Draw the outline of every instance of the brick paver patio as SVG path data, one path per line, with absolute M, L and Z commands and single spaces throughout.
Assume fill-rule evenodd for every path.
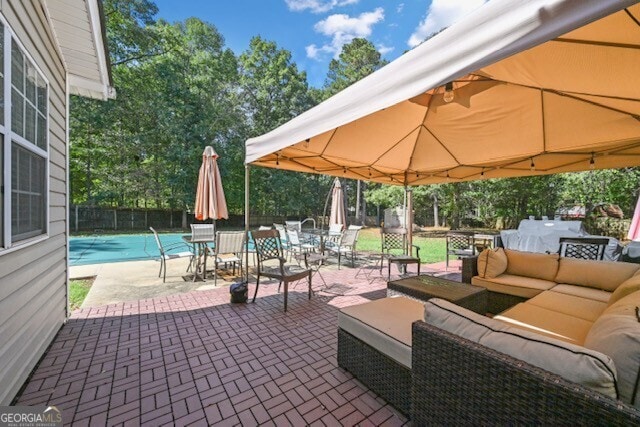
M 307 301 L 304 282 L 290 291 L 288 313 L 283 313 L 283 298 L 277 291 L 277 283 L 261 284 L 256 303 L 229 304 L 228 288 L 201 291 L 75 311 L 59 334 L 24 389 L 16 404 L 33 405 L 54 405 L 62 410 L 65 424 L 84 425 L 322 425 L 402 425 L 408 421 L 379 397 L 338 366 L 336 359 L 337 333 L 337 311 L 342 307 L 385 297 L 387 281 L 379 279 L 371 283 L 355 275 L 356 269 L 346 269 L 322 272 L 330 288 L 317 293 Z M 313 289 L 321 287 L 317 279 Z

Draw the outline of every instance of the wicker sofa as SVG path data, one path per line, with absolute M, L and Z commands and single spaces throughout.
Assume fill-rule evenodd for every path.
M 632 264 L 559 259 L 556 255 L 512 253 L 487 253 L 464 264 L 466 278 L 474 284 L 487 287 L 490 292 L 490 310 L 507 309 L 493 319 L 473 313 L 442 300 L 385 302 L 389 298 L 346 309 L 339 315 L 338 362 L 402 412 L 410 416 L 416 425 L 452 423 L 499 424 L 510 422 L 553 424 L 637 424 L 640 420 L 638 388 L 640 363 L 640 326 L 635 307 L 640 306 L 640 266 Z M 362 334 L 350 324 L 359 322 L 381 333 L 377 340 Z M 394 351 L 388 343 L 398 339 L 401 343 Z M 410 363 L 406 361 L 406 347 L 410 355 Z M 510 341 L 514 337 L 525 344 Z

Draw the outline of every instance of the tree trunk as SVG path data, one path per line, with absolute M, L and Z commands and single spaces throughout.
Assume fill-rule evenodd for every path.
M 433 197 L 433 203 L 434 223 L 434 227 L 440 227 L 439 218 L 439 209 L 438 198 L 436 194 L 434 194 Z

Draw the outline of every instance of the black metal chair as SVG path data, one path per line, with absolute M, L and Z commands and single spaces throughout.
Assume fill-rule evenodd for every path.
M 398 264 L 399 269 L 404 273 L 408 264 L 417 264 L 417 274 L 420 275 L 420 265 L 419 248 L 416 244 L 411 246 L 413 247 L 408 249 L 407 228 L 382 228 L 381 235 L 382 249 L 383 259 L 380 265 L 380 270 L 382 270 L 384 257 L 388 262 L 388 278 L 390 278 L 391 270 L 391 264 Z M 412 249 L 416 249 L 416 256 L 412 256 Z
M 474 231 L 451 231 L 446 233 L 446 267 L 448 270 L 449 264 L 449 260 L 451 256 L 455 257 L 458 259 L 474 256 L 476 253 L 475 248 Z
M 295 281 L 307 278 L 309 285 L 309 299 L 311 298 L 312 290 L 312 270 L 302 268 L 296 265 L 286 265 L 286 258 L 285 258 L 279 232 L 277 230 L 251 231 L 255 245 L 257 260 L 257 271 L 256 288 L 254 292 L 253 301 L 254 303 L 257 294 L 260 278 L 262 276 L 279 280 L 279 289 L 284 282 L 284 311 L 287 312 L 287 304 L 289 283 Z M 278 265 L 272 265 L 264 264 L 270 261 L 277 261 Z
M 604 238 L 590 237 L 580 238 L 574 237 L 576 238 L 560 238 L 559 241 L 560 244 L 559 253 L 561 257 L 565 257 L 592 260 L 603 260 L 606 247 L 609 243 L 609 238 Z

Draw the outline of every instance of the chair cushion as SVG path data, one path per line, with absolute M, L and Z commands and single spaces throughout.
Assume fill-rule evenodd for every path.
M 423 303 L 404 297 L 393 297 L 391 298 L 384 298 L 362 304 L 342 308 L 338 314 L 338 326 L 342 329 L 401 364 L 409 368 L 411 367 L 412 323 L 417 320 L 422 320 L 424 309 Z
M 434 298 L 425 302 L 425 322 L 452 333 L 549 371 L 561 376 L 568 380 L 584 385 L 616 399 L 616 370 L 611 358 L 599 352 L 509 326 L 501 321 L 482 316 L 443 300 Z
M 628 295 L 637 291 L 640 290 L 640 275 L 636 274 L 625 281 L 612 293 L 610 298 L 607 304 L 611 305 Z
M 483 278 L 476 276 L 472 278 L 472 284 L 478 286 L 485 287 L 490 291 L 527 298 L 531 298 L 545 290 L 550 289 L 556 285 L 555 282 L 539 279 L 529 277 L 519 276 L 508 274 L 503 274 L 494 278 Z
M 635 274 L 640 266 L 636 264 L 620 262 L 587 260 L 561 257 L 557 274 L 555 278 L 556 283 L 561 283 L 578 285 L 600 289 L 612 292 L 623 282 Z
M 640 304 L 640 292 L 634 292 L 619 300 L 608 307 L 605 311 L 594 323 L 585 340 L 585 347 L 606 354 L 612 358 L 618 372 L 618 383 L 620 399 L 636 407 L 640 407 L 640 349 L 640 323 L 637 316 L 637 308 Z
M 546 291 L 526 301 L 526 304 L 532 304 L 550 310 L 588 321 L 593 322 L 600 316 L 607 306 L 605 302 L 562 293 L 558 292 L 554 292 L 552 287 L 552 290 Z
M 530 277 L 550 281 L 554 281 L 558 270 L 558 254 L 547 254 L 516 251 L 507 249 L 505 251 L 508 261 L 508 265 L 506 271 L 507 274 Z
M 505 252 L 503 248 L 498 248 L 494 249 L 486 249 L 478 256 L 477 263 L 479 276 L 483 278 L 493 278 L 502 274 L 506 271 L 508 262 Z
M 589 321 L 525 302 L 518 304 L 502 313 L 494 317 L 515 327 L 543 335 L 577 345 L 582 345 L 593 323 Z
M 597 301 L 604 302 L 608 302 L 611 296 L 611 292 L 606 291 L 598 289 L 575 285 L 561 284 L 557 285 L 550 289 L 555 292 L 564 294 L 577 296 L 582 298 L 591 299 Z

